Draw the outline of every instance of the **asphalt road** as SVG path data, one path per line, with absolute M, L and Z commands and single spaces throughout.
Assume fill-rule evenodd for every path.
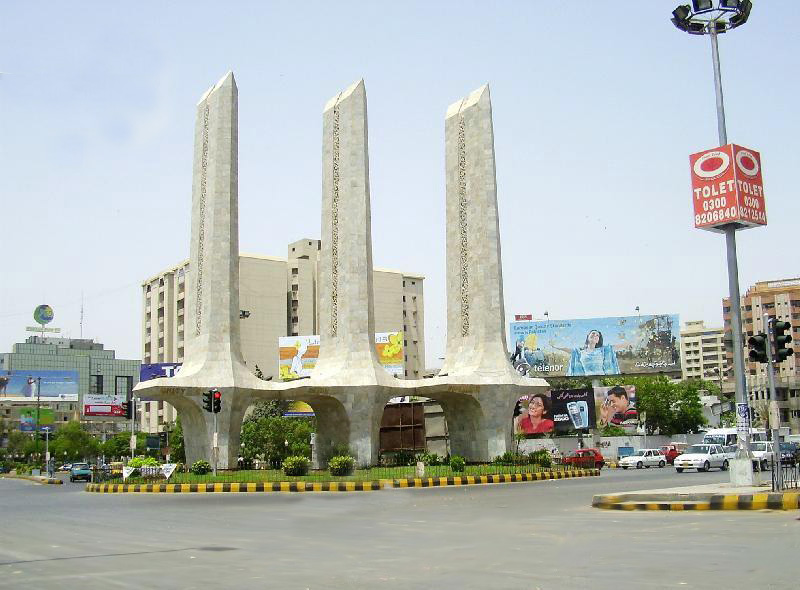
M 677 473 L 668 469 L 604 470 L 599 478 L 493 485 L 351 493 L 162 495 L 105 495 L 84 493 L 84 484 L 42 486 L 22 480 L 0 479 L 0 588 L 356 588 L 542 588 L 546 589 L 753 588 L 795 589 L 800 585 L 800 512 L 622 512 L 591 509 L 592 494 L 727 481 L 727 473 Z

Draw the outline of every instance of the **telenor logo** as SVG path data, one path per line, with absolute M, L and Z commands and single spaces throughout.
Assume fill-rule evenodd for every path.
M 713 151 L 702 155 L 693 165 L 693 170 L 695 175 L 700 178 L 707 179 L 712 179 L 717 177 L 724 173 L 728 168 L 730 163 L 730 158 L 727 153 L 720 151 Z
M 757 176 L 759 172 L 759 165 L 757 159 L 750 151 L 745 150 L 741 150 L 737 152 L 735 159 L 738 167 L 742 172 L 742 173 L 751 178 Z

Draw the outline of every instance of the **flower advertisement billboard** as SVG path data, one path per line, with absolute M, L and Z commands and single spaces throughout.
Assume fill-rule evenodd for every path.
M 279 338 L 279 371 L 281 380 L 288 380 L 310 376 L 319 355 L 320 338 L 317 334 L 309 336 L 288 336 Z M 380 365 L 391 374 L 400 377 L 404 377 L 403 331 L 398 332 L 380 333 L 375 334 L 376 351 Z

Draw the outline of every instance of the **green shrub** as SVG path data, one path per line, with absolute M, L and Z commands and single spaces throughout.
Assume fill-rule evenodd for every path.
M 395 454 L 393 460 L 395 466 L 406 466 L 415 465 L 416 461 L 416 457 L 415 454 L 409 451 L 400 451 Z
M 308 474 L 309 463 L 305 456 L 290 456 L 284 459 L 282 463 L 284 474 L 288 476 L 302 476 Z
M 530 464 L 548 468 L 552 466 L 552 460 L 549 452 L 545 448 L 530 452 L 529 459 Z
M 424 453 L 418 457 L 418 460 L 423 462 L 427 466 L 437 466 L 442 464 L 442 459 L 435 453 Z
M 462 456 L 455 455 L 450 458 L 450 466 L 453 472 L 463 472 L 465 468 L 465 460 Z
M 331 458 L 328 464 L 329 471 L 332 476 L 342 476 L 351 475 L 353 472 L 355 461 L 352 456 L 344 455 L 339 455 Z
M 128 462 L 128 466 L 133 468 L 148 467 L 156 467 L 160 465 L 160 464 L 155 458 L 151 457 L 147 457 L 143 458 L 139 457 L 134 457 Z
M 190 469 L 191 473 L 197 475 L 205 475 L 211 471 L 211 466 L 209 462 L 205 460 L 196 460 L 192 465 Z
M 524 454 L 520 454 L 514 453 L 510 451 L 507 451 L 501 455 L 497 456 L 493 461 L 495 464 L 502 465 L 522 465 L 528 463 L 528 458 Z

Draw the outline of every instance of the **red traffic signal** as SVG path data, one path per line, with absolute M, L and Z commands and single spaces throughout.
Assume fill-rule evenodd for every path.
M 213 413 L 219 413 L 221 410 L 221 400 L 222 396 L 220 391 L 216 390 L 212 390 L 213 398 Z

